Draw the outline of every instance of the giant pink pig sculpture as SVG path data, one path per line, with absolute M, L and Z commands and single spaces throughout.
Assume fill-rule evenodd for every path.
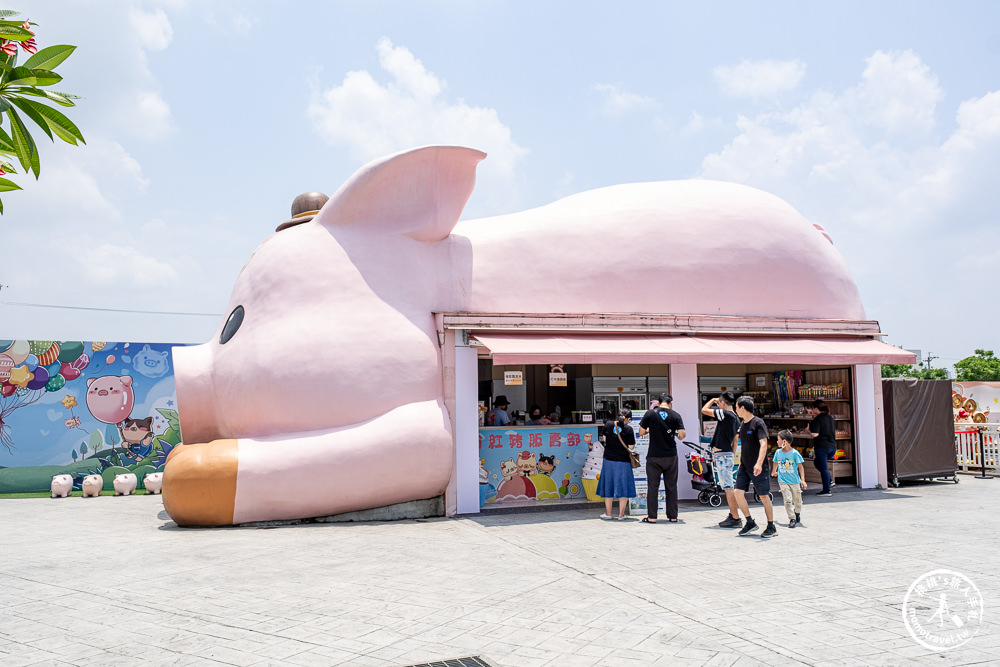
M 860 298 L 844 261 L 825 235 L 781 199 L 745 186 L 708 181 L 682 181 L 623 185 L 582 193 L 534 210 L 457 224 L 474 186 L 476 165 L 486 154 L 462 147 L 426 147 L 376 160 L 354 174 L 310 221 L 278 231 L 256 249 L 238 277 L 219 334 L 207 345 L 174 348 L 175 376 L 183 441 L 167 459 L 163 482 L 164 508 L 179 525 L 217 525 L 321 516 L 437 496 L 444 492 L 453 468 L 453 441 L 443 397 L 442 361 L 433 312 L 582 313 L 622 312 L 864 319 Z M 759 268 L 771 260 L 791 279 L 778 280 Z M 693 275 L 701 282 L 697 290 L 687 289 Z

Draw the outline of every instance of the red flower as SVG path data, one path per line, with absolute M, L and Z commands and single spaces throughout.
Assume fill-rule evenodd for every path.
M 30 25 L 29 21 L 25 21 L 22 25 L 21 27 L 33 35 L 35 34 L 34 32 L 30 30 Z
M 4 40 L 0 45 L 0 52 L 8 56 L 15 56 L 17 52 L 17 48 L 14 42 Z
M 37 48 L 33 37 L 29 39 L 21 42 L 21 48 L 26 52 L 32 54 L 36 54 Z

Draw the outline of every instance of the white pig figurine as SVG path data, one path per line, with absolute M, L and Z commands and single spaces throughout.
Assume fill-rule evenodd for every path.
M 68 497 L 73 487 L 73 477 L 67 474 L 60 474 L 52 477 L 50 489 L 52 498 L 61 497 Z
M 96 497 L 100 496 L 103 488 L 103 478 L 99 475 L 89 475 L 84 478 L 82 484 L 83 497 Z
M 113 481 L 113 485 L 115 490 L 114 496 L 123 495 L 129 495 L 134 494 L 137 484 L 137 480 L 135 474 L 130 473 L 124 474 L 116 475 Z
M 163 472 L 155 472 L 147 475 L 144 479 L 144 484 L 147 494 L 157 494 L 161 492 Z

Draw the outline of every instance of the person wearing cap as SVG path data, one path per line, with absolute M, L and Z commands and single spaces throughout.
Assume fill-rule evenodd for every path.
M 506 410 L 509 406 L 509 402 L 505 395 L 499 395 L 494 398 L 493 409 L 488 412 L 485 417 L 485 424 L 488 426 L 505 426 L 510 424 L 510 418 Z

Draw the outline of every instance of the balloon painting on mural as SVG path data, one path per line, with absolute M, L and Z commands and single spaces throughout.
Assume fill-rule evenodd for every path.
M 111 424 L 119 424 L 130 416 L 134 403 L 134 393 L 132 389 L 132 378 L 128 376 L 103 376 L 87 380 L 88 390 L 86 400 L 88 409 L 95 418 L 104 423 Z
M 14 447 L 8 423 L 14 411 L 39 401 L 44 394 L 62 389 L 68 381 L 76 378 L 89 361 L 83 353 L 84 347 L 83 342 L 67 342 L 15 340 L 0 340 L 0 445 L 12 452 Z M 80 369 L 75 371 L 73 364 Z

